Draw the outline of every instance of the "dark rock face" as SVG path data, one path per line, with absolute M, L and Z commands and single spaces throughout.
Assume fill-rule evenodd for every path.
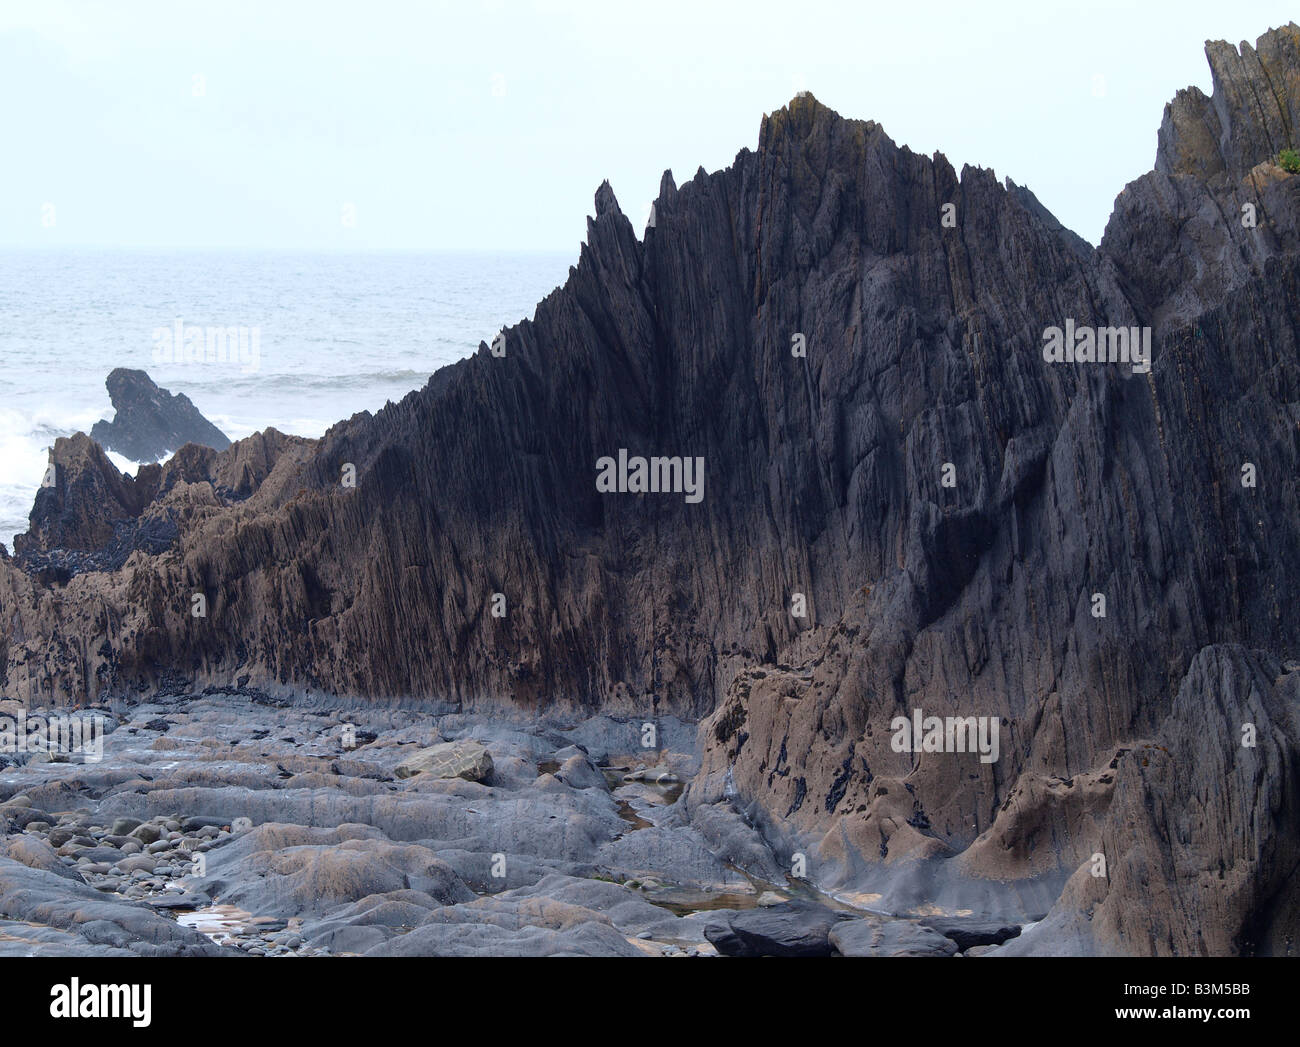
M 1013 925 L 1006 925 L 995 921 L 991 922 L 956 918 L 931 918 L 922 920 L 921 924 L 933 930 L 955 943 L 961 951 L 983 945 L 999 945 L 1019 935 L 1020 927 Z
M 55 483 L 38 491 L 29 520 L 29 531 L 15 538 L 15 561 L 47 584 L 63 584 L 76 574 L 119 570 L 136 550 L 152 557 L 170 548 L 178 537 L 180 520 L 206 508 L 243 501 L 259 489 L 286 448 L 299 453 L 314 443 L 269 429 L 240 442 L 222 453 L 190 443 L 164 465 L 142 465 L 134 478 L 118 471 L 98 444 L 83 434 L 57 440 L 50 454 Z
M 766 909 L 727 914 L 714 918 L 705 929 L 705 935 L 722 955 L 744 957 L 774 956 L 779 957 L 829 956 L 834 952 L 830 939 L 831 932 L 840 921 L 853 918 L 850 914 L 807 903 L 789 902 Z
M 51 463 L 54 468 L 53 484 L 38 491 L 29 520 L 29 531 L 15 540 L 15 554 L 21 558 L 25 553 L 65 550 L 96 552 L 110 543 L 120 522 L 135 519 L 153 502 L 158 492 L 161 468 L 155 465 L 142 467 L 135 478 L 121 473 L 108 459 L 99 445 L 82 433 L 69 438 L 58 438 L 51 453 Z
M 157 386 L 144 371 L 116 367 L 108 376 L 106 384 L 116 414 L 113 421 L 100 420 L 92 427 L 91 436 L 104 447 L 138 462 L 156 461 L 190 443 L 224 451 L 232 442 L 201 414 L 185 394 L 173 394 Z
M 1299 26 L 1271 31 L 1248 53 L 1210 44 L 1214 97 L 1183 91 L 1166 111 L 1155 170 L 1125 188 L 1098 250 L 1063 229 L 1026 189 L 897 147 L 877 124 L 843 119 L 804 94 L 763 121 L 757 150 L 679 187 L 667 173 L 642 242 L 605 184 L 578 264 L 528 320 L 395 405 L 339 423 L 317 443 L 264 434 L 219 454 L 189 448 L 166 465 L 144 509 L 83 454 L 34 518 L 29 547 L 46 555 L 104 541 L 120 519 L 172 511 L 178 537 L 163 553 L 138 548 L 128 570 L 75 573 L 56 597 L 30 567 L 0 562 L 0 681 L 7 696 L 81 700 L 184 675 L 196 686 L 242 681 L 280 693 L 312 687 L 345 695 L 702 715 L 703 768 L 686 795 L 692 809 L 730 795 L 785 855 L 803 854 L 817 883 L 869 887 L 900 912 L 934 901 L 1012 925 L 1053 910 L 1003 950 L 1027 948 L 1057 927 L 1077 951 L 1274 952 L 1292 948 L 1300 914 L 1283 885 L 1295 862 L 1299 727 L 1286 666 L 1300 651 L 1300 623 L 1286 604 L 1300 569 L 1300 358 L 1300 180 L 1271 165 L 1300 103 Z M 635 454 L 704 459 L 704 496 L 599 492 L 597 461 Z M 1081 328 L 1150 328 L 1151 365 L 1046 362 L 1043 331 L 1069 323 Z M 899 750 L 893 720 L 919 709 L 934 717 L 983 717 L 999 726 L 1000 753 Z M 85 483 L 108 509 L 80 507 Z M 190 616 L 193 594 L 206 596 L 207 617 Z

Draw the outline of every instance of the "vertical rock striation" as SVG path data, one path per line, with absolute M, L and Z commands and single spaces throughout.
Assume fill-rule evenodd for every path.
M 1208 44 L 1215 93 L 1180 92 L 1164 114 L 1155 170 L 1123 189 L 1099 249 L 1066 231 L 1025 188 L 898 147 L 876 123 L 844 119 L 805 94 L 763 120 L 757 149 L 679 186 L 666 173 L 642 240 L 603 184 L 577 265 L 534 314 L 397 404 L 338 423 L 317 443 L 267 434 L 218 453 L 186 447 L 155 476 L 148 504 L 114 486 L 90 452 L 56 448 L 63 491 L 38 503 L 25 550 L 45 556 L 105 541 L 104 522 L 75 507 L 88 483 L 109 490 L 124 519 L 168 517 L 176 535 L 164 551 L 137 542 L 122 565 L 73 562 L 52 578 L 36 562 L 0 563 L 0 671 L 6 696 L 80 701 L 182 674 L 197 684 L 247 679 L 266 689 L 703 717 L 704 767 L 686 795 L 693 806 L 730 796 L 819 883 L 873 890 L 900 911 L 937 900 L 1003 918 L 1050 914 L 1006 949 L 1157 952 L 1287 952 L 1300 918 L 1287 878 L 1297 862 L 1295 669 L 1300 623 L 1288 610 L 1289 586 L 1299 576 L 1300 180 L 1273 166 L 1300 106 L 1299 28 L 1290 24 L 1241 49 Z M 619 454 L 703 458 L 706 495 L 599 493 L 596 461 Z M 912 713 L 996 719 L 1000 754 L 897 751 L 892 721 Z M 1150 328 L 1151 365 L 1045 362 L 1044 330 L 1073 328 Z M 208 615 L 191 617 L 191 595 L 202 592 Z

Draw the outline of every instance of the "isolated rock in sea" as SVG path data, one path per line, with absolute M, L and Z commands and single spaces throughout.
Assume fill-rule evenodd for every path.
M 805 93 L 762 121 L 757 148 L 679 185 L 666 173 L 643 241 L 603 185 L 577 265 L 534 314 L 398 403 L 339 422 L 317 442 L 267 435 L 215 452 L 181 449 L 148 497 L 110 482 L 94 455 L 67 446 L 58 491 L 41 493 L 23 556 L 0 560 L 0 690 L 22 700 L 83 702 L 153 689 L 253 686 L 286 698 L 297 693 L 637 718 L 702 717 L 700 769 L 684 795 L 686 816 L 731 804 L 781 865 L 820 885 L 880 894 L 880 907 L 921 916 L 931 905 L 1014 926 L 1048 915 L 998 951 L 1067 946 L 1080 952 L 1285 952 L 1300 930 L 1300 915 L 1283 886 L 1294 867 L 1300 742 L 1288 666 L 1300 651 L 1300 621 L 1287 602 L 1300 568 L 1300 444 L 1294 439 L 1300 390 L 1300 179 L 1275 166 L 1300 104 L 1295 24 L 1266 33 L 1252 50 L 1209 45 L 1214 96 L 1179 95 L 1162 125 L 1155 168 L 1123 189 L 1099 248 L 1082 246 L 1024 187 L 897 146 L 875 122 L 844 119 Z M 534 864 L 591 861 L 620 831 L 600 789 L 543 791 L 523 804 L 497 802 L 480 784 L 414 776 L 403 793 L 342 796 L 307 786 L 281 798 L 173 781 L 106 800 L 122 816 L 180 808 L 271 820 L 280 810 L 335 826 L 364 815 L 396 839 L 453 838 L 466 866 L 535 832 L 540 811 L 557 826 L 527 852 Z M 703 459 L 702 488 L 651 493 L 600 491 L 597 462 L 623 455 Z M 976 718 L 997 753 L 897 745 L 896 718 Z M 1058 362 L 1045 358 L 1045 332 L 1066 329 L 1151 347 L 1150 360 Z M 697 825 L 703 839 L 753 843 L 714 812 Z M 167 545 L 135 540 L 135 519 L 175 526 Z M 92 561 L 109 531 L 131 562 Z M 607 851 L 640 864 L 632 840 Z
M 230 446 L 231 441 L 201 414 L 185 394 L 174 394 L 157 386 L 144 371 L 117 367 L 107 376 L 106 385 L 116 414 L 112 421 L 100 420 L 92 426 L 91 437 L 107 449 L 138 462 L 156 461 L 187 444 L 198 444 L 221 451 Z
M 408 778 L 418 774 L 423 774 L 433 778 L 459 778 L 476 782 L 487 780 L 493 774 L 493 762 L 490 752 L 482 745 L 471 740 L 439 743 L 416 752 L 396 767 L 395 772 L 398 778 Z

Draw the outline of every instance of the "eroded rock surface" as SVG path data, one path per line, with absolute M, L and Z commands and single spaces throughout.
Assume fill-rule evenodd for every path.
M 284 704 L 251 690 L 159 695 L 91 713 L 108 718 L 99 759 L 55 760 L 24 752 L 0 776 L 0 954 L 177 955 L 236 952 L 255 955 L 545 955 L 712 956 L 704 918 L 720 906 L 755 908 L 762 891 L 813 894 L 810 884 L 788 881 L 759 842 L 749 840 L 751 862 L 776 872 L 774 881 L 739 874 L 687 821 L 678 784 L 621 783 L 622 776 L 663 764 L 683 767 L 698 758 L 692 749 L 641 749 L 640 723 L 603 718 L 579 724 L 407 710 Z M 435 737 L 464 751 L 490 753 L 497 771 L 482 782 L 422 773 L 403 778 L 398 772 Z M 550 768 L 572 766 L 578 758 L 607 784 L 562 780 Z M 710 825 L 741 821 L 732 805 L 710 807 Z M 663 719 L 663 738 L 694 738 L 677 720 Z M 599 739 L 606 750 L 592 754 L 573 738 Z
M 666 848 L 698 878 L 714 877 L 722 839 L 737 858 L 790 870 L 802 858 L 809 880 L 915 917 L 934 906 L 1028 929 L 995 951 L 1290 952 L 1297 932 L 1293 811 L 1300 809 L 1293 683 L 1300 631 L 1288 597 L 1300 570 L 1300 358 L 1300 180 L 1275 165 L 1293 130 L 1300 91 L 1295 24 L 1266 33 L 1253 49 L 1210 44 L 1213 96 L 1182 91 L 1166 111 L 1154 170 L 1122 190 L 1100 248 L 1088 249 L 1021 186 L 898 147 L 877 123 L 844 119 L 805 94 L 763 120 L 757 145 L 723 171 L 663 182 L 643 240 L 602 185 L 578 265 L 495 355 L 485 346 L 397 404 L 338 423 L 317 443 L 263 435 L 219 454 L 192 449 L 131 485 L 115 481 L 85 446 L 67 444 L 59 491 L 43 492 L 16 561 L 0 560 L 0 670 L 5 695 L 31 702 L 82 702 L 180 687 L 258 688 L 277 697 L 452 703 L 462 708 L 705 718 L 686 796 L 663 821 L 630 814 L 672 834 L 654 849 L 611 833 L 629 820 L 571 753 L 543 771 L 527 742 L 493 760 L 504 789 L 537 770 L 530 795 L 501 805 L 474 783 L 416 776 L 399 792 L 364 777 L 334 789 L 316 768 L 292 795 L 239 797 L 253 820 L 364 822 L 394 841 L 438 840 L 443 861 L 469 884 L 487 842 L 520 852 L 526 880 L 605 859 L 638 871 Z M 598 493 L 595 462 L 620 453 L 703 457 L 705 497 Z M 1151 366 L 1045 362 L 1042 332 L 1065 325 L 1150 330 Z M 920 709 L 928 716 L 983 716 L 999 725 L 999 755 L 897 750 L 892 721 Z M 232 785 L 175 784 L 112 797 L 119 816 L 184 811 L 234 817 Z M 424 947 L 462 948 L 459 930 L 437 930 Z M 752 835 L 701 813 L 727 805 Z

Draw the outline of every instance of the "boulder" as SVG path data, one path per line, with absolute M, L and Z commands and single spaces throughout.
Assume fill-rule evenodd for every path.
M 955 943 L 959 950 L 964 951 L 975 946 L 997 946 L 1019 935 L 1021 931 L 1020 926 L 1001 922 L 976 919 L 935 917 L 922 919 L 920 924 L 935 931 Z
M 129 832 L 129 836 L 144 845 L 151 845 L 159 841 L 163 835 L 163 831 L 158 825 L 150 823 L 143 823 L 138 825 Z
M 397 777 L 408 778 L 420 774 L 435 778 L 461 778 L 469 781 L 482 782 L 490 778 L 493 771 L 492 757 L 486 747 L 475 741 L 455 741 L 439 743 L 419 751 L 404 760 L 395 770 Z
M 9 839 L 0 844 L 0 853 L 30 868 L 47 871 L 59 876 L 79 882 L 84 882 L 81 873 L 63 863 L 55 851 L 45 840 L 31 836 L 17 836 Z
M 805 902 L 788 902 L 768 908 L 729 913 L 707 925 L 704 934 L 721 955 L 745 957 L 770 956 L 783 957 L 830 956 L 834 951 L 829 934 L 841 920 L 853 919 L 852 914 Z
M 955 955 L 959 951 L 957 943 L 933 929 L 917 922 L 873 916 L 837 923 L 830 931 L 829 939 L 836 952 L 847 957 L 882 956 L 924 956 L 947 957 Z

